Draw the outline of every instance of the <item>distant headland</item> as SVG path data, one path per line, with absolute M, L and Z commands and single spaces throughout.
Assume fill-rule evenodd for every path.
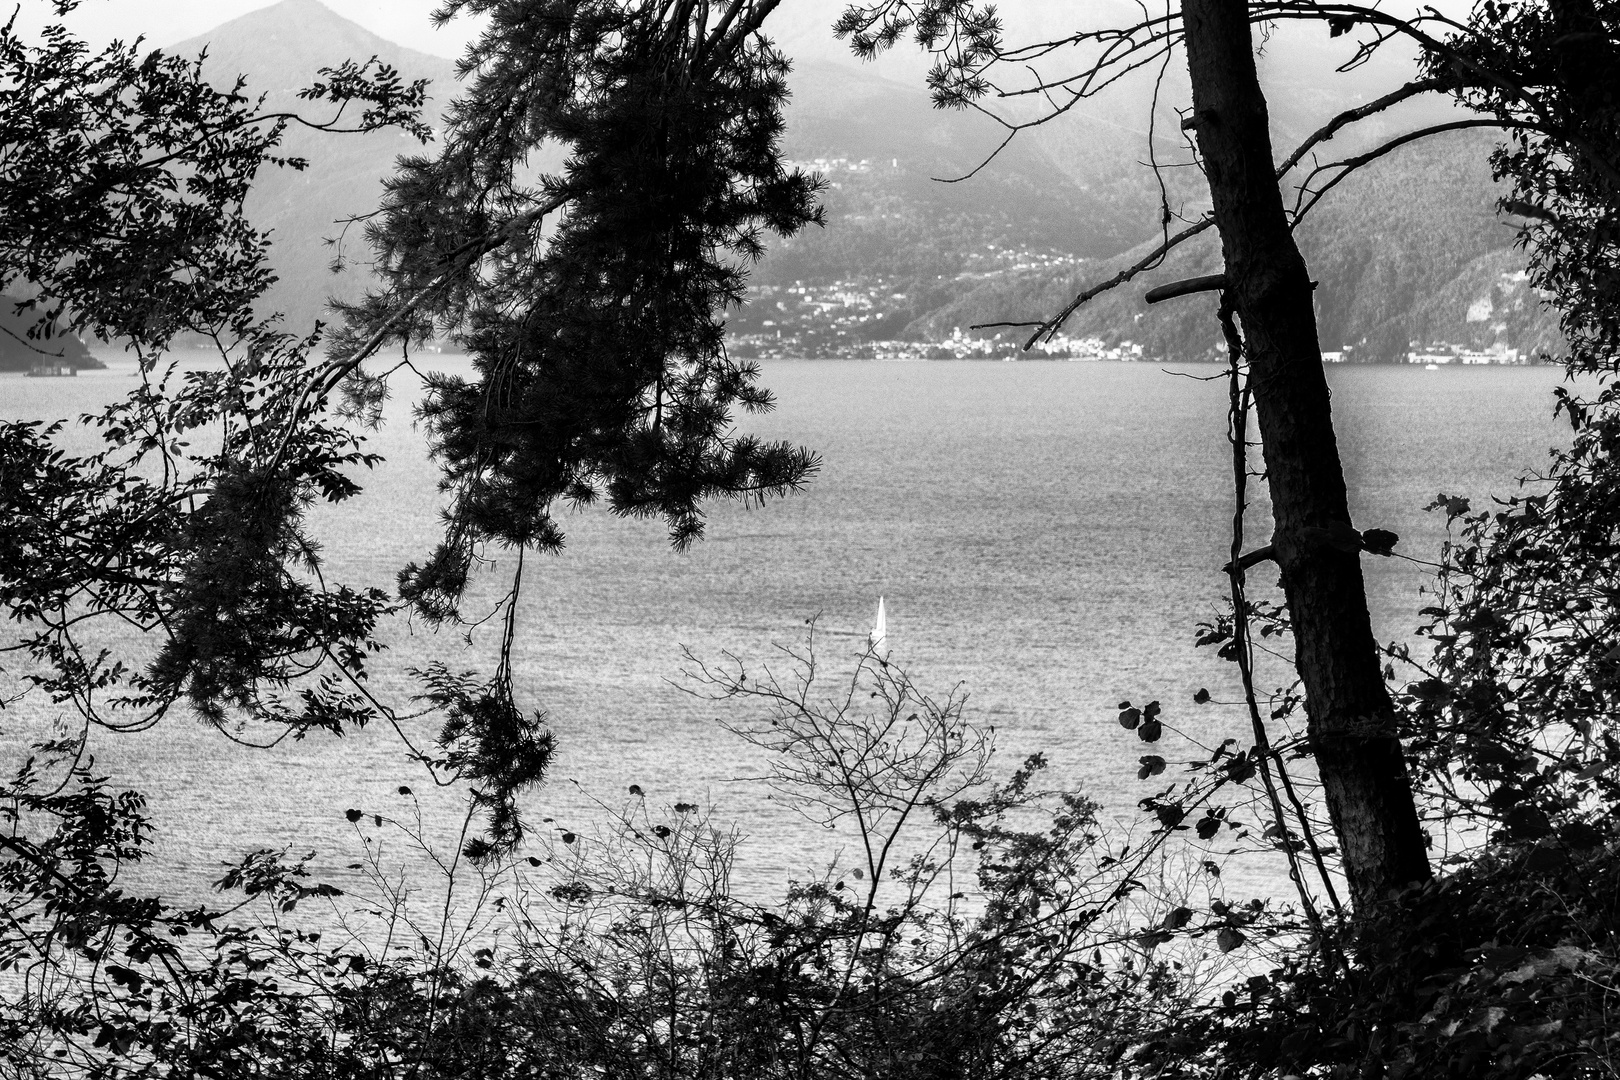
M 41 364 L 78 370 L 105 368 L 104 364 L 93 356 L 81 339 L 70 334 L 29 337 L 29 331 L 35 327 L 34 313 L 27 311 L 18 314 L 17 305 L 23 301 L 15 297 L 0 295 L 0 372 L 27 372 Z

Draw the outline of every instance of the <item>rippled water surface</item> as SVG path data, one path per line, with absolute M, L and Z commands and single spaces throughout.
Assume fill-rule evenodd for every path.
M 1172 721 L 1205 737 L 1241 733 L 1235 714 L 1191 706 L 1193 689 L 1228 687 L 1230 668 L 1190 646 L 1194 624 L 1219 604 L 1231 509 L 1224 387 L 1145 364 L 775 362 L 765 372 L 780 409 L 744 426 L 818 449 L 825 465 L 810 491 L 758 507 L 713 505 L 706 539 L 684 554 L 673 553 L 658 522 L 617 520 L 598 510 L 569 517 L 567 553 L 529 561 L 516 660 L 520 698 L 550 713 L 561 747 L 552 784 L 531 799 L 530 813 L 576 829 L 593 815 L 590 796 L 617 806 L 632 782 L 662 802 L 710 800 L 751 837 L 743 867 L 762 890 L 825 858 L 832 841 L 737 777 L 758 772 L 757 756 L 715 726 L 716 706 L 680 689 L 681 648 L 763 659 L 818 617 L 818 650 L 833 673 L 847 669 L 884 595 L 892 654 L 925 687 L 942 693 L 962 682 L 977 720 L 995 726 L 1007 768 L 1029 751 L 1046 751 L 1054 778 L 1083 787 L 1122 819 L 1149 787 L 1134 778 L 1140 744 L 1113 722 L 1118 700 L 1163 699 Z M 392 731 L 376 730 L 250 752 L 175 716 L 145 736 L 95 738 L 100 763 L 149 795 L 163 845 L 154 873 L 183 893 L 233 855 L 258 846 L 316 848 L 338 875 L 356 843 L 344 809 L 398 810 L 397 785 L 428 786 Z M 1461 370 L 1349 367 L 1330 371 L 1356 525 L 1396 530 L 1406 554 L 1432 558 L 1444 524 L 1421 509 L 1435 494 L 1504 495 L 1566 435 L 1550 414 L 1556 369 L 1502 368 Z M 357 502 L 316 517 L 335 578 L 389 587 L 399 566 L 430 549 L 441 500 L 403 389 L 372 445 L 388 457 Z M 72 415 L 128 387 L 129 365 L 115 361 L 111 370 L 67 381 L 0 377 L 0 416 Z M 411 690 L 400 671 L 436 658 L 454 667 L 488 667 L 488 649 L 466 652 L 460 634 L 398 623 L 376 689 L 401 701 Z M 1409 562 L 1366 558 L 1376 633 L 1383 639 L 1403 638 L 1414 624 L 1424 570 Z M 0 735 L 15 747 L 50 718 L 33 706 L 0 718 Z M 433 834 L 448 843 L 456 826 L 454 797 L 427 800 Z M 1251 517 L 1252 536 L 1266 535 L 1263 505 Z M 503 577 L 481 583 L 489 599 Z

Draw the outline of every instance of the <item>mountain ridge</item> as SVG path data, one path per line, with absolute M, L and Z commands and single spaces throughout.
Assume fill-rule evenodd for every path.
M 423 146 L 401 132 L 387 131 L 358 135 L 322 133 L 294 124 L 287 131 L 280 151 L 309 161 L 305 170 L 267 166 L 260 173 L 245 208 L 251 222 L 272 235 L 271 264 L 279 278 L 260 303 L 260 312 L 281 311 L 293 329 L 305 333 L 319 320 L 329 320 L 329 299 L 357 300 L 372 279 L 360 230 L 348 222 L 375 210 L 398 155 L 425 151 Z M 396 45 L 332 11 L 317 0 L 281 0 L 162 50 L 168 54 L 203 58 L 203 76 L 216 86 L 229 87 L 242 75 L 246 94 L 265 95 L 266 108 L 325 119 L 330 112 L 296 98 L 296 91 L 316 80 L 319 70 L 351 59 L 361 63 L 372 57 L 397 69 L 404 80 L 430 79 L 428 115 L 436 115 L 454 94 L 454 62 Z M 345 268 L 334 274 L 330 268 L 341 257 Z
M 319 0 L 280 0 L 221 24 L 208 31 L 165 47 L 161 52 L 192 58 L 206 52 L 205 73 L 215 78 L 227 71 L 248 76 L 251 91 L 291 93 L 312 81 L 319 68 L 351 59 L 362 61 L 372 56 L 402 71 L 429 71 L 444 77 L 453 77 L 454 61 L 397 45 L 331 10 Z M 280 86 L 265 86 L 270 77 L 284 81 Z
M 1005 131 L 984 117 L 932 109 L 924 87 L 811 54 L 791 74 L 784 156 L 826 172 L 829 227 L 776 243 L 752 273 L 757 296 L 794 285 L 854 282 L 885 301 L 882 316 L 848 322 L 850 342 L 900 336 L 933 340 L 976 322 L 1050 316 L 1081 286 L 1106 276 L 1151 236 L 1160 211 L 1159 178 L 1145 164 L 1152 85 L 1120 86 L 1057 124 L 1022 133 L 966 182 L 938 183 L 971 171 L 989 158 Z M 1522 283 L 1502 283 L 1524 265 L 1495 209 L 1488 164 L 1491 141 L 1477 138 L 1418 144 L 1379 162 L 1320 205 L 1300 236 L 1316 277 L 1325 349 L 1357 344 L 1363 357 L 1394 359 L 1414 340 L 1548 342 L 1549 317 L 1525 310 Z M 251 220 L 273 232 L 278 283 L 264 301 L 301 330 L 325 315 L 329 296 L 354 299 L 368 283 L 368 253 L 350 220 L 374 209 L 397 155 L 425 150 L 394 132 L 338 137 L 294 128 L 284 149 L 310 159 L 308 170 L 267 169 L 248 203 Z M 281 0 L 165 50 L 194 55 L 206 49 L 205 75 L 220 84 L 245 74 L 248 88 L 279 108 L 322 66 L 375 55 L 409 79 L 430 78 L 431 110 L 441 109 L 455 91 L 453 63 L 392 44 L 311 0 Z M 1217 269 L 1215 247 L 1208 243 L 1179 254 L 1157 273 L 1082 308 L 1072 334 L 1144 342 L 1165 356 L 1207 356 L 1218 336 L 1195 300 L 1147 311 L 1139 293 L 1179 269 Z M 1261 66 L 1272 81 L 1278 146 L 1290 145 L 1315 123 L 1314 114 L 1365 101 L 1379 80 L 1364 74 L 1305 93 L 1311 71 L 1330 69 L 1341 44 L 1291 31 L 1268 42 Z M 1154 157 L 1174 163 L 1181 138 L 1176 104 L 1185 78 L 1162 85 Z M 1173 166 L 1165 171 L 1172 208 L 1194 217 L 1208 201 L 1195 170 Z M 773 305 L 753 304 L 730 315 L 737 334 L 767 333 Z M 1439 101 L 1381 121 L 1382 135 L 1432 117 L 1449 105 Z M 1007 259 L 1026 269 L 982 272 L 991 258 Z M 1323 150 L 1352 151 L 1362 145 L 1343 135 Z M 1483 304 L 1512 317 L 1467 318 Z M 348 258 L 343 274 L 326 271 L 338 253 Z

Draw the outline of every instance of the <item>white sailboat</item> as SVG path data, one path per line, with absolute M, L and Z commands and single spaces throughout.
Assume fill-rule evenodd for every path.
M 869 646 L 871 651 L 875 653 L 884 648 L 886 636 L 886 616 L 884 598 L 880 596 L 875 623 L 869 635 Z

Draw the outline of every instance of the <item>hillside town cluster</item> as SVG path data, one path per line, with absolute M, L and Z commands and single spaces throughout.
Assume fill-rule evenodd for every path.
M 763 359 L 865 359 L 869 360 L 1024 359 L 1124 362 L 1156 359 L 1139 341 L 1125 340 L 1108 341 L 1096 336 L 1074 337 L 1060 333 L 1025 350 L 1023 344 L 1035 330 L 1034 324 L 976 331 L 958 326 L 935 337 L 907 334 L 920 298 L 886 281 L 839 280 L 828 283 L 756 286 L 750 303 L 732 318 L 728 345 L 736 356 Z M 1403 358 L 1406 363 L 1425 366 L 1466 365 L 1521 365 L 1539 362 L 1535 353 L 1497 343 L 1481 349 L 1462 343 L 1412 341 Z M 990 246 L 979 258 L 984 268 L 977 275 L 1050 266 L 1067 257 Z M 1322 352 L 1325 363 L 1351 363 L 1368 359 L 1357 356 L 1354 345 Z
M 962 255 L 957 273 L 907 280 L 879 276 L 755 285 L 747 304 L 730 315 L 729 346 L 737 356 L 756 358 L 923 360 L 932 359 L 1035 359 L 1097 361 L 1157 360 L 1156 352 L 1139 341 L 1058 334 L 1025 350 L 1023 344 L 1037 328 L 1032 324 L 975 329 L 961 326 L 918 333 L 919 316 L 948 306 L 953 295 L 962 295 L 961 283 L 1028 276 L 1050 280 L 1055 273 L 1081 269 L 1087 260 L 1063 252 L 989 243 Z M 1323 352 L 1324 363 L 1392 362 L 1425 366 L 1534 364 L 1541 359 L 1535 351 L 1495 343 L 1482 348 L 1475 343 L 1411 341 L 1404 354 L 1359 355 L 1353 344 Z M 885 164 L 868 160 L 818 159 L 794 163 L 828 176 L 868 172 Z M 1494 313 L 1489 299 L 1469 309 L 1468 322 L 1485 322 Z M 1504 275 L 1503 289 L 1522 286 L 1523 273 Z M 1212 341 L 1212 360 L 1224 346 Z
M 1394 362 L 1426 366 L 1461 365 L 1530 365 L 1541 362 L 1541 358 L 1529 351 L 1507 346 L 1499 342 L 1480 349 L 1459 343 L 1411 341 L 1407 352 Z M 1322 358 L 1325 363 L 1354 362 L 1354 348 L 1347 346 L 1340 350 L 1322 352 Z
M 1528 365 L 1538 362 L 1538 358 L 1529 352 L 1496 343 L 1484 349 L 1473 349 L 1454 343 L 1426 343 L 1412 342 L 1405 361 L 1410 364 L 1433 365 Z
M 838 177 L 843 174 L 865 174 L 873 172 L 874 162 L 869 159 L 856 160 L 843 157 L 831 158 L 818 157 L 813 159 L 789 159 L 784 161 L 784 167 L 790 171 L 796 169 L 808 173 L 814 173 L 824 178 L 833 189 L 842 188 L 842 182 Z M 898 169 L 899 164 L 898 158 L 890 158 L 889 169 Z
M 957 328 L 936 341 L 906 334 L 919 310 L 929 310 L 940 298 L 920 295 L 946 283 L 1076 267 L 1084 260 L 1059 252 L 987 244 L 983 250 L 967 253 L 965 269 L 948 279 L 907 283 L 881 278 L 754 286 L 748 305 L 730 317 L 729 345 L 737 354 L 762 358 L 937 359 L 998 357 L 1015 353 L 1025 336 L 1013 328 L 983 336 Z M 1130 358 L 1130 343 L 1111 346 L 1098 339 L 1073 339 L 1063 336 L 1040 348 L 1041 355 L 1056 358 Z
M 761 359 L 961 360 L 966 359 L 1010 360 L 1019 359 L 1136 361 L 1145 359 L 1143 345 L 1127 340 L 1112 344 L 1095 337 L 1073 338 L 1061 334 L 1048 341 L 1037 342 L 1028 352 L 1021 347 L 1034 327 L 1022 332 L 1004 331 L 988 337 L 972 336 L 956 326 L 950 335 L 933 341 L 888 339 L 855 340 L 839 334 L 830 339 L 813 333 L 776 337 L 764 334 L 737 335 L 730 338 L 730 347 L 737 355 Z

